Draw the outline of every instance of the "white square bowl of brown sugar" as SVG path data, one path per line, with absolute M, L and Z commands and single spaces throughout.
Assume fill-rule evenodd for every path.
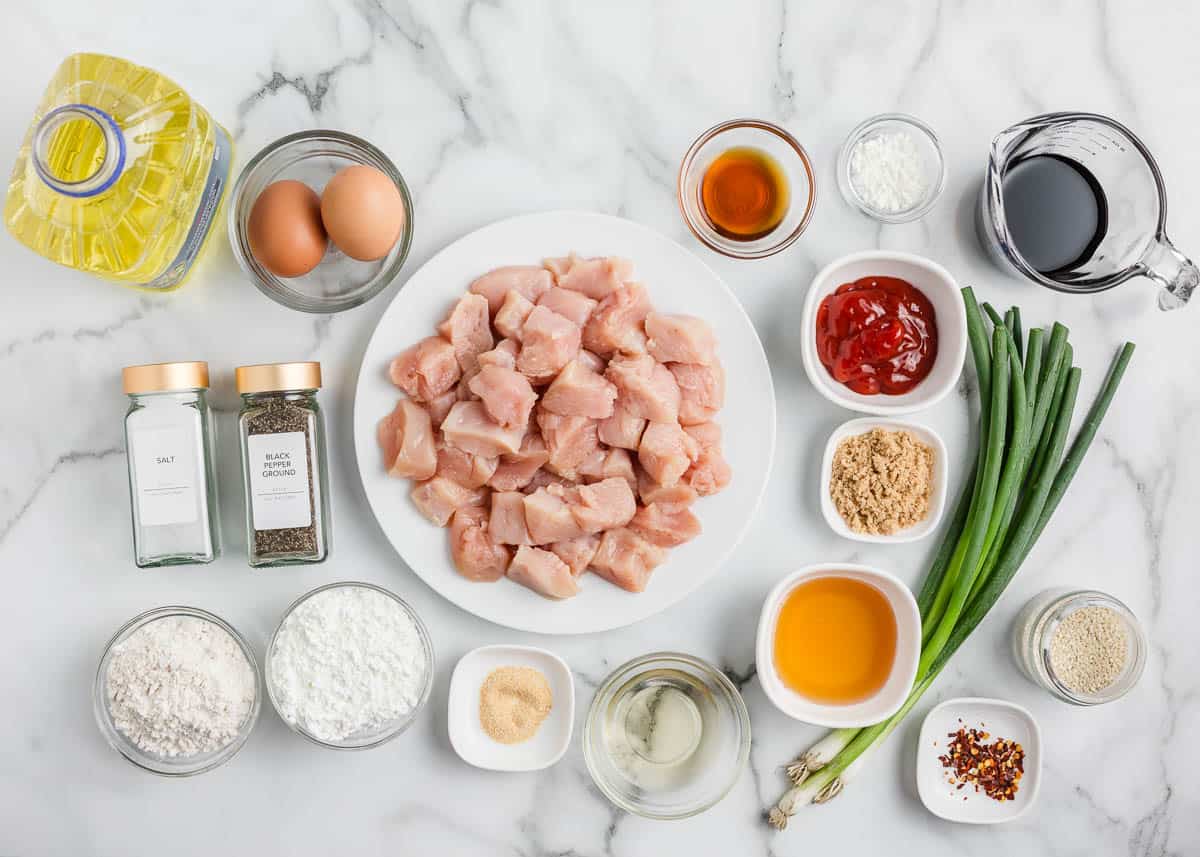
M 871 543 L 907 543 L 923 538 L 935 530 L 945 510 L 949 479 L 947 450 L 942 439 L 932 428 L 908 420 L 874 417 L 851 419 L 834 430 L 826 444 L 821 471 L 820 504 L 825 520 L 836 534 L 848 539 Z
M 487 645 L 468 652 L 458 661 L 451 678 L 448 697 L 448 732 L 453 749 L 467 763 L 485 770 L 516 772 L 542 770 L 558 762 L 568 749 L 573 729 L 575 700 L 573 677 L 565 661 L 554 653 L 537 647 L 514 645 Z

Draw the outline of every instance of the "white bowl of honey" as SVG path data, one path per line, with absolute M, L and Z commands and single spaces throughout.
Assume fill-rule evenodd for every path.
M 733 258 L 754 259 L 767 257 L 790 246 L 807 227 L 815 207 L 816 189 L 812 164 L 802 145 L 784 128 L 762 120 L 736 119 L 712 127 L 695 140 L 682 161 L 678 179 L 678 197 L 682 215 L 694 235 L 712 250 Z
M 833 728 L 868 726 L 890 717 L 904 704 L 916 675 L 921 643 L 921 618 L 910 588 L 893 575 L 876 568 L 854 564 L 820 564 L 799 569 L 783 578 L 766 597 L 759 622 L 756 644 L 757 675 L 767 696 L 781 711 L 797 720 Z

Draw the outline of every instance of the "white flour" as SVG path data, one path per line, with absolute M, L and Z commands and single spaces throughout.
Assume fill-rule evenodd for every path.
M 116 728 L 144 752 L 166 757 L 187 756 L 217 751 L 233 741 L 254 703 L 256 689 L 254 672 L 239 645 L 224 629 L 204 619 L 185 616 L 171 616 L 149 622 L 113 648 L 106 675 L 106 690 L 111 716 Z
M 923 200 L 928 190 L 929 183 L 926 175 L 924 158 L 917 142 L 911 134 L 901 131 L 879 134 L 862 140 L 856 144 L 851 153 L 849 166 L 850 180 L 856 193 L 868 207 L 880 212 L 895 213 L 911 209 Z
M 417 628 L 406 610 L 392 598 L 365 587 L 338 587 L 310 597 L 288 616 L 278 633 L 268 659 L 268 678 L 280 716 L 321 740 L 336 741 L 375 730 L 409 713 L 417 705 L 429 668 Z

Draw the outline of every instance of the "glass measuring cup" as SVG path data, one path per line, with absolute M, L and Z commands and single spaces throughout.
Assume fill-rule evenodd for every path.
M 1038 115 L 1004 130 L 993 141 L 976 215 L 976 227 L 983 247 L 1002 269 L 1015 271 L 1044 286 L 1064 292 L 1088 294 L 1106 290 L 1139 275 L 1160 283 L 1159 308 L 1165 310 L 1183 307 L 1200 281 L 1200 269 L 1173 246 L 1165 233 L 1166 198 L 1162 175 L 1150 152 L 1130 130 L 1110 118 L 1091 113 L 1061 112 Z M 1049 156 L 1073 162 L 1093 178 L 1104 209 L 1103 230 L 1084 255 L 1066 267 L 1048 273 L 1036 270 L 1017 250 L 1006 216 L 1003 183 L 1008 168 L 1035 156 Z

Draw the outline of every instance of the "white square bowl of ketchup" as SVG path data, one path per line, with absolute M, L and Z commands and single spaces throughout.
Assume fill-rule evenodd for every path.
M 805 300 L 801 336 L 801 350 L 806 373 L 818 392 L 837 405 L 863 413 L 884 416 L 892 416 L 916 412 L 934 405 L 955 388 L 966 355 L 967 329 L 964 305 L 958 284 L 944 267 L 917 254 L 872 250 L 843 256 L 823 268 L 813 280 Z M 841 286 L 868 277 L 889 277 L 902 279 L 926 297 L 933 309 L 933 323 L 936 339 L 936 354 L 926 375 L 905 392 L 866 394 L 855 391 L 832 375 L 820 359 L 817 346 L 817 314 L 822 301 Z

